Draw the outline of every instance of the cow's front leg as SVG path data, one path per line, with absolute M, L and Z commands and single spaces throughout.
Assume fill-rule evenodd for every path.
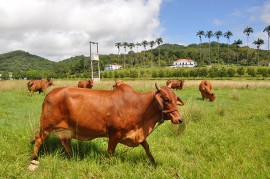
M 150 151 L 149 146 L 149 145 L 145 139 L 142 143 L 140 143 L 143 147 L 144 148 L 147 155 L 149 159 L 152 164 L 156 165 L 155 161 Z
M 111 157 L 111 156 L 115 151 L 115 149 L 119 141 L 119 139 L 115 136 L 110 136 L 109 139 L 108 145 L 108 149 L 109 157 Z

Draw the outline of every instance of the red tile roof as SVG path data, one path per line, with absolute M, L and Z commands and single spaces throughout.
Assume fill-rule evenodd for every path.
M 189 59 L 179 59 L 173 62 L 180 62 L 184 61 L 191 62 L 195 62 L 193 60 Z

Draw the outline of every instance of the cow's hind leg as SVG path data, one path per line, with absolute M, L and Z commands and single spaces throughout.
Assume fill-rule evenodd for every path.
M 40 132 L 36 134 L 35 139 L 34 146 L 34 150 L 32 156 L 32 160 L 37 160 L 38 158 L 38 153 L 41 146 L 45 139 L 49 136 L 49 132 L 47 131 L 42 131 L 44 132 Z
M 41 146 L 45 139 L 49 136 L 49 132 L 47 131 L 42 131 L 44 132 L 40 132 L 36 134 L 34 144 L 34 148 L 33 153 L 31 158 L 32 160 L 29 166 L 28 165 L 28 170 L 33 171 L 38 168 L 39 161 L 38 163 L 37 159 L 38 161 L 38 153 Z
M 71 139 L 60 139 L 63 146 L 69 157 L 72 157 L 71 143 Z
M 142 143 L 140 143 L 143 147 L 144 148 L 147 155 L 149 159 L 152 164 L 156 165 L 155 161 L 150 151 L 149 146 L 149 145 L 145 139 Z

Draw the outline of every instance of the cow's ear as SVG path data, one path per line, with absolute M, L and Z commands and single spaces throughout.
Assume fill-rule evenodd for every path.
M 177 105 L 183 106 L 184 104 L 184 103 L 178 96 L 177 98 Z
M 156 93 L 155 98 L 158 103 L 161 110 L 163 110 L 163 100 L 160 95 L 161 94 L 157 94 Z

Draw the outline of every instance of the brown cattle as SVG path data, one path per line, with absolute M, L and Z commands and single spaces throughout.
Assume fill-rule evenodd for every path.
M 81 88 L 87 88 L 91 89 L 92 88 L 94 83 L 93 79 L 89 79 L 91 80 L 87 80 L 79 81 L 78 83 L 78 87 Z
M 119 86 L 125 82 L 122 80 L 115 80 L 115 84 L 113 85 L 113 89 L 117 88 Z
M 202 96 L 202 100 L 207 99 L 209 99 L 210 102 L 213 102 L 214 101 L 216 97 L 214 93 L 212 93 L 212 86 L 210 82 L 211 81 L 204 80 L 200 83 L 199 87 L 199 91 L 200 91 Z
M 176 89 L 182 90 L 184 82 L 186 81 L 182 80 L 168 80 L 166 83 L 167 87 L 170 83 L 171 84 L 171 88 L 174 89 L 175 89 L 178 90 Z
M 38 154 L 40 147 L 49 134 L 54 132 L 61 142 L 66 152 L 70 155 L 72 154 L 71 145 L 71 139 L 74 138 L 80 140 L 89 140 L 101 137 L 108 137 L 108 153 L 113 154 L 118 143 L 133 147 L 142 145 L 150 161 L 155 164 L 154 159 L 150 151 L 146 138 L 153 130 L 157 122 L 161 123 L 165 120 L 170 120 L 174 124 L 178 124 L 183 121 L 182 117 L 178 111 L 177 104 L 179 104 L 178 98 L 174 92 L 167 86 L 158 87 L 156 84 L 156 90 L 149 92 L 139 93 L 133 90 L 129 85 L 124 83 L 120 85 L 114 90 L 90 90 L 68 87 L 56 88 L 49 93 L 45 98 L 43 103 L 40 121 L 40 131 L 35 135 L 34 149 L 31 163 L 28 169 L 33 170 L 38 167 Z
M 28 91 L 29 95 L 31 96 L 33 93 L 38 91 L 39 93 L 44 92 L 45 92 L 47 88 L 55 84 L 53 82 L 51 79 L 46 79 L 48 80 L 32 80 L 27 83 Z

